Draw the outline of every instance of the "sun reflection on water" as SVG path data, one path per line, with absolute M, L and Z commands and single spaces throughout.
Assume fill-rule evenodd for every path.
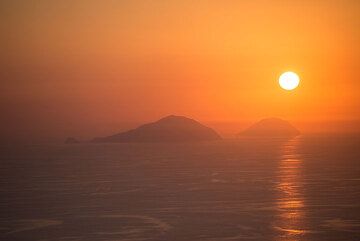
M 303 187 L 303 179 L 302 172 L 303 162 L 301 158 L 297 153 L 297 149 L 299 142 L 298 137 L 285 142 L 281 150 L 281 159 L 278 168 L 276 188 L 278 192 L 278 196 L 276 202 L 278 212 L 274 227 L 278 232 L 279 235 L 276 240 L 281 240 L 296 241 L 307 232 L 304 226 L 305 213 L 304 208 L 305 210 Z

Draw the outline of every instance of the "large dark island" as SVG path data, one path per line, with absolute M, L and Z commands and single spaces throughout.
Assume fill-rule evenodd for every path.
M 186 117 L 180 116 L 170 115 L 152 123 L 145 124 L 135 129 L 109 136 L 105 137 L 99 137 L 94 139 L 93 142 L 175 142 L 198 141 L 208 141 L 217 140 L 221 139 L 220 135 L 218 134 L 212 129 L 192 119 Z

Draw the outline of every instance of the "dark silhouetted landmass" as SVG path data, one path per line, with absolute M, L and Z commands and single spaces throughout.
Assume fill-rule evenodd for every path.
M 208 141 L 221 139 L 220 135 L 216 133 L 213 129 L 209 128 L 194 120 L 182 116 L 178 116 L 170 115 L 152 123 L 145 124 L 135 129 L 134 129 L 107 137 L 95 138 L 92 142 L 176 142 L 199 141 Z
M 247 129 L 239 134 L 239 136 L 243 136 L 264 137 L 291 137 L 299 135 L 300 133 L 297 129 L 288 122 L 284 120 L 277 118 L 266 118 L 268 119 L 263 119 L 260 121 L 251 126 Z
M 75 144 L 80 142 L 76 139 L 72 137 L 68 137 L 65 141 L 65 144 Z

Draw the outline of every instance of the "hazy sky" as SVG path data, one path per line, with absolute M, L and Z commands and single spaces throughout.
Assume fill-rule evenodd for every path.
M 85 137 L 108 134 L 137 123 L 155 120 L 167 114 L 185 115 L 207 123 L 224 122 L 250 123 L 263 117 L 276 116 L 284 118 L 295 123 L 331 123 L 339 121 L 356 121 L 360 119 L 360 43 L 360 1 L 354 0 L 309 0 L 189 1 L 185 0 L 121 1 L 90 0 L 76 1 L 30 1 L 2 0 L 0 4 L 1 32 L 1 93 L 2 133 L 26 138 L 33 135 L 50 137 L 71 135 Z M 300 87 L 291 93 L 279 88 L 277 81 L 279 75 L 286 70 L 296 71 L 302 79 Z M 304 129 L 315 129 L 309 124 L 303 124 Z M 240 131 L 245 126 L 231 127 Z

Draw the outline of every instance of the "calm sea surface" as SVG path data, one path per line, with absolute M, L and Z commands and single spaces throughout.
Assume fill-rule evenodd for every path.
M 353 135 L 305 135 L 291 140 L 253 139 L 226 140 L 217 142 L 174 144 L 99 144 L 1 146 L 0 168 L 0 240 L 83 241 L 99 240 L 120 241 L 158 240 L 163 241 L 210 241 L 243 240 L 303 241 L 360 240 L 360 137 Z

